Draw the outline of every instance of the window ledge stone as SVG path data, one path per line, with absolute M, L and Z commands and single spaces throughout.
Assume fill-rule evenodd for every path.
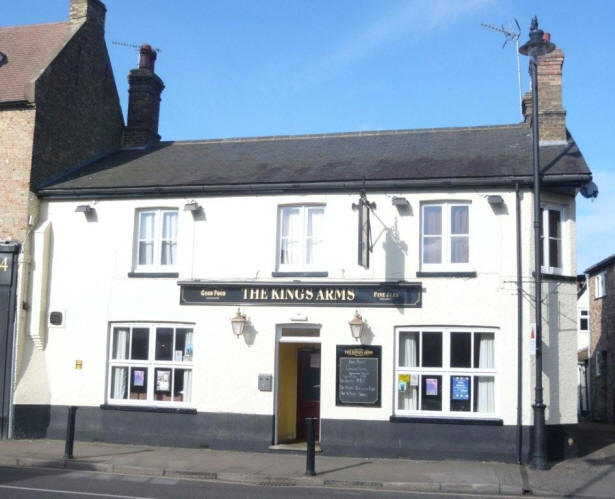
M 431 271 L 427 272 L 423 271 L 419 271 L 415 273 L 417 278 L 433 277 L 454 278 L 475 278 L 478 276 L 476 271 L 439 271 Z
M 197 410 L 192 408 L 164 407 L 143 406 L 123 405 L 105 404 L 101 404 L 100 407 L 103 410 L 109 410 L 128 411 L 139 412 L 162 413 L 187 414 L 197 414 Z
M 328 271 L 300 272 L 285 272 L 275 271 L 270 274 L 274 277 L 316 277 L 320 278 L 324 277 L 328 277 Z
M 503 420 L 496 418 L 462 418 L 440 417 L 410 416 L 391 416 L 389 420 L 394 423 L 418 423 L 441 424 L 475 425 L 498 426 L 503 426 Z
M 542 278 L 546 280 L 564 282 L 569 282 L 576 283 L 577 277 L 573 276 L 541 272 Z M 532 277 L 536 278 L 535 277 L 535 272 L 532 272 Z
M 178 278 L 180 273 L 176 272 L 128 272 L 127 276 L 130 278 Z

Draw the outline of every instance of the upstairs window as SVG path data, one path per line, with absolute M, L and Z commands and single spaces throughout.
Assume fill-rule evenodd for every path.
M 588 310 L 586 309 L 583 309 L 579 310 L 579 331 L 585 332 L 589 330 L 589 321 Z
M 309 271 L 322 270 L 324 266 L 324 256 L 323 252 L 324 246 L 324 219 L 325 207 L 321 205 L 302 205 L 298 206 L 283 206 L 279 208 L 279 233 L 277 265 L 279 270 L 286 271 Z
M 542 271 L 547 273 L 560 274 L 563 272 L 563 241 L 562 232 L 564 216 L 563 207 L 544 206 L 542 212 L 542 223 L 541 232 L 542 250 L 541 261 Z
M 137 211 L 137 226 L 135 246 L 135 266 L 136 270 L 159 271 L 167 271 L 175 267 L 177 263 L 177 233 L 178 211 L 174 209 L 146 209 Z
M 425 270 L 457 269 L 461 267 L 468 267 L 470 260 L 470 213 L 469 204 L 465 203 L 447 202 L 449 203 L 431 203 L 422 205 L 422 213 L 421 236 L 422 241 L 421 268 Z
M 606 288 L 606 270 L 596 275 L 595 280 L 595 297 L 596 299 L 604 297 L 607 293 Z

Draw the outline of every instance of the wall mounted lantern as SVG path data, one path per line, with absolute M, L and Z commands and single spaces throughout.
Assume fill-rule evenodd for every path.
M 190 201 L 184 205 L 184 211 L 189 211 L 195 219 L 203 216 L 204 214 L 203 208 L 200 204 L 195 201 Z
M 361 336 L 363 329 L 365 323 L 364 322 L 361 315 L 355 310 L 355 315 L 353 319 L 349 323 L 350 328 L 351 332 L 353 338 L 358 341 Z
M 241 314 L 240 309 L 238 309 L 236 314 L 231 320 L 233 334 L 235 334 L 237 338 L 243 333 L 247 319 L 245 314 Z
M 93 205 L 83 204 L 83 205 L 79 205 L 75 208 L 75 212 L 84 214 L 86 219 L 91 219 L 89 218 L 94 217 L 96 211 Z

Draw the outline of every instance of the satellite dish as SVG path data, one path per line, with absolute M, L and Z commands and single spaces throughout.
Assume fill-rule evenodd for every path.
M 591 181 L 581 187 L 580 191 L 583 197 L 588 198 L 596 198 L 598 195 L 599 189 L 598 191 L 598 186 L 592 181 Z

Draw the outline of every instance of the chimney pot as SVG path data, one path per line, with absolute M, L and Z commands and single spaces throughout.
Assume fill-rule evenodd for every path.
M 551 40 L 551 34 L 547 32 L 546 31 L 543 35 L 543 40 L 546 42 L 550 42 Z
M 147 69 L 154 72 L 156 57 L 157 59 L 157 54 L 155 50 L 148 44 L 143 44 L 140 48 L 140 52 L 139 69 Z

